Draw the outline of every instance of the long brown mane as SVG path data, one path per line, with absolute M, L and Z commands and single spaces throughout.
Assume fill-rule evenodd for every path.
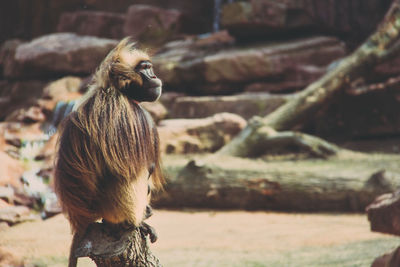
M 160 162 L 158 133 L 150 116 L 139 104 L 131 101 L 117 89 L 110 79 L 113 66 L 121 52 L 121 47 L 126 47 L 126 43 L 121 44 L 112 51 L 99 68 L 95 76 L 86 98 L 76 111 L 70 114 L 63 122 L 59 142 L 58 156 L 56 161 L 55 188 L 60 200 L 62 207 L 70 220 L 73 231 L 83 230 L 88 224 L 103 217 L 108 213 L 112 213 L 119 218 L 124 218 L 132 223 L 137 224 L 132 206 L 137 205 L 134 195 L 139 193 L 131 187 L 144 175 L 148 177 L 148 169 L 154 164 L 154 171 L 150 178 L 154 189 L 160 189 L 164 181 L 161 172 Z

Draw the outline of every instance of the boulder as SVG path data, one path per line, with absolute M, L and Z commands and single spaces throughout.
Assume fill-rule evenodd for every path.
M 15 54 L 11 64 L 5 64 L 5 73 L 7 77 L 12 78 L 24 79 L 29 78 L 49 78 L 66 74 L 85 75 L 92 73 L 110 50 L 117 44 L 116 40 L 85 36 L 81 36 L 71 33 L 55 33 L 37 38 L 29 42 L 21 44 L 16 48 Z M 8 65 L 13 67 L 8 70 Z
M 7 74 L 4 73 L 5 70 L 11 70 L 13 66 L 4 66 L 9 64 L 13 64 L 13 59 L 15 55 L 16 48 L 21 44 L 21 41 L 16 39 L 11 39 L 13 40 L 8 40 L 4 42 L 0 48 L 0 77 Z
M 37 106 L 30 106 L 32 107 L 18 109 L 13 112 L 5 118 L 5 121 L 14 122 L 32 123 L 39 122 L 43 122 L 47 119 L 41 108 Z
M 56 215 L 63 212 L 55 193 L 52 194 L 48 195 L 46 199 L 45 200 L 45 204 L 43 208 L 43 212 L 42 216 L 45 218 L 48 218 Z
M 128 10 L 126 21 L 124 27 L 124 35 L 131 36 L 142 43 L 152 46 L 157 46 L 175 37 L 181 31 L 182 17 L 182 13 L 175 9 L 167 9 L 169 10 L 147 5 L 131 5 Z
M 44 89 L 43 92 L 43 97 L 46 98 L 56 100 L 56 101 L 65 100 L 67 100 L 62 97 L 69 94 L 70 93 L 75 93 L 79 92 L 82 83 L 82 79 L 78 77 L 71 76 L 67 76 L 49 83 Z
M 7 203 L 12 203 L 14 198 L 14 195 L 15 193 L 13 188 L 8 186 L 0 186 L 0 210 L 2 207 L 2 200 L 6 202 Z
M 238 114 L 245 119 L 248 119 L 256 115 L 259 116 L 264 116 L 270 113 L 278 107 L 286 102 L 291 96 L 285 95 L 273 95 L 266 93 L 247 93 L 228 96 L 201 96 L 197 97 L 193 96 L 178 96 L 172 97 L 167 94 L 161 98 L 162 103 L 166 106 L 170 118 L 201 118 L 211 116 L 214 114 L 219 113 L 226 112 Z
M 392 137 L 400 134 L 400 118 L 398 115 L 400 111 L 400 95 L 398 91 L 400 84 L 400 77 L 390 79 L 385 83 L 374 84 L 358 87 L 341 95 L 334 101 L 318 112 L 309 126 L 310 130 L 306 129 L 309 132 L 316 135 L 331 138 L 339 137 L 348 139 L 371 138 Z
M 366 209 L 370 223 L 371 229 L 373 231 L 395 235 L 400 236 L 400 216 L 398 213 L 400 206 L 400 191 L 395 191 L 397 192 L 384 194 L 376 198 L 374 202 L 369 205 Z
M 33 207 L 34 203 L 34 199 L 25 194 L 24 189 L 14 188 L 10 186 L 0 186 L 0 209 L 11 206 L 9 204 L 15 205 L 19 205 Z
M 221 22 L 222 26 L 228 29 L 231 34 L 240 39 L 252 37 L 265 38 L 271 38 L 272 35 L 277 33 L 288 36 L 295 34 L 297 30 L 302 30 L 306 29 L 309 31 L 331 33 L 335 33 L 351 41 L 363 41 L 371 32 L 375 30 L 376 26 L 382 19 L 391 4 L 391 0 L 355 0 L 351 1 L 345 0 L 330 1 L 310 0 L 287 0 L 283 1 L 269 0 L 252 0 L 248 1 L 240 1 L 225 5 L 222 10 Z
M 370 223 L 371 229 L 373 231 L 389 234 L 400 236 L 400 217 L 398 213 L 400 206 L 400 191 L 396 191 L 396 192 L 384 194 L 376 198 L 374 202 L 369 205 L 366 209 Z M 400 246 L 391 252 L 383 255 L 375 259 L 371 266 L 374 267 L 391 267 L 400 266 Z
M 15 159 L 19 159 L 19 151 L 18 151 L 22 144 L 20 140 L 18 139 L 7 139 L 6 135 L 7 127 L 7 123 L 0 123 L 0 151 L 2 151 L 6 153 L 11 157 Z
M 155 102 L 145 102 L 141 103 L 141 106 L 150 113 L 150 114 L 155 122 L 156 123 L 157 123 L 162 120 L 165 119 L 168 113 L 166 107 L 165 109 L 164 105 L 159 101 Z
M 22 185 L 20 179 L 21 178 L 24 171 L 24 169 L 22 163 L 18 160 L 11 157 L 6 153 L 4 151 L 0 151 L 0 186 L 11 186 L 15 188 L 22 188 Z
M 37 217 L 32 215 L 29 208 L 28 208 L 24 206 L 15 206 L 9 205 L 11 206 L 1 208 L 0 211 L 0 222 L 5 222 L 9 224 L 10 225 L 12 225 L 26 221 L 37 219 Z
M 220 48 L 224 48 L 225 46 L 229 46 L 234 45 L 235 41 L 235 38 L 229 34 L 227 30 L 222 30 L 216 32 L 204 34 L 197 36 L 191 38 L 192 42 L 194 42 L 194 46 L 201 48 L 201 47 L 208 48 L 213 48 L 215 49 Z M 190 40 L 190 36 L 185 38 Z
M 28 109 L 30 107 L 36 104 L 37 100 L 42 96 L 44 88 L 47 82 L 45 81 L 31 80 L 29 81 L 0 81 L 0 120 L 3 120 L 9 115 L 13 112 L 22 108 Z
M 129 6 L 133 4 L 142 4 L 151 5 L 167 9 L 174 9 L 181 10 L 184 14 L 185 18 L 184 29 L 185 33 L 202 33 L 212 31 L 213 13 L 209 11 L 213 9 L 214 4 L 214 0 L 193 1 L 181 0 L 112 0 L 76 0 L 60 1 L 38 0 L 34 2 L 30 0 L 14 0 L 12 1 L 0 1 L 0 24 L 5 26 L 0 28 L 0 43 L 6 39 L 15 38 L 30 39 L 45 34 L 56 31 L 61 14 L 68 12 L 73 12 L 79 10 L 87 10 L 111 12 L 116 12 L 125 14 Z
M 190 34 L 200 34 L 212 31 L 212 27 L 214 16 L 213 12 L 209 12 L 214 9 L 215 1 L 213 0 L 192 1 L 182 0 L 135 0 L 130 2 L 133 4 L 141 4 L 150 5 L 158 7 L 165 9 L 174 9 L 178 10 L 183 13 L 182 32 Z M 126 0 L 118 0 L 121 2 L 126 3 Z
M 281 82 L 290 80 L 294 77 L 304 77 L 308 75 L 301 75 L 306 68 L 320 68 L 345 55 L 345 45 L 337 39 L 332 37 L 312 37 L 282 42 L 257 44 L 244 46 L 207 49 L 203 47 L 196 47 L 194 42 L 189 40 L 167 44 L 160 53 L 155 56 L 153 61 L 157 68 L 158 73 L 168 88 L 189 88 L 184 91 L 189 94 L 219 94 L 237 91 L 239 87 L 243 87 L 247 84 L 263 81 Z M 305 84 L 310 80 L 308 79 L 300 84 Z
M 10 206 L 9 201 L 6 199 L 5 201 L 1 196 L 0 201 L 0 209 L 5 208 Z M 2 224 L 5 222 L 1 223 Z
M 51 136 L 49 140 L 47 141 L 39 152 L 35 157 L 35 160 L 43 160 L 45 161 L 43 165 L 41 170 L 46 171 L 51 168 L 51 170 L 54 164 L 54 158 L 56 154 L 57 140 L 58 142 L 59 135 L 57 131 L 55 134 Z
M 66 10 L 72 10 L 73 8 L 84 7 L 85 0 L 54 1 L 40 0 L 33 2 L 29 0 L 15 0 L 13 1 L 0 1 L 0 26 L 0 42 L 12 38 L 19 38 L 27 40 L 47 33 L 55 31 L 60 14 Z
M 247 36 L 260 36 L 263 34 L 296 28 L 299 28 L 312 25 L 312 19 L 300 6 L 297 12 L 290 13 L 290 7 L 291 1 L 286 1 L 287 3 L 275 1 L 261 0 L 251 0 L 253 1 L 245 2 L 241 1 L 225 5 L 222 10 L 221 24 L 229 30 L 233 35 L 241 37 Z
M 82 35 L 94 36 L 113 39 L 122 39 L 124 36 L 123 30 L 123 26 L 125 22 L 125 15 L 123 14 L 109 12 L 99 11 L 76 11 L 72 12 L 66 12 L 61 14 L 57 29 L 58 32 L 73 32 Z
M 321 77 L 326 71 L 326 67 L 312 66 L 302 65 L 304 66 L 296 66 L 287 74 L 286 79 L 282 81 L 258 82 L 247 85 L 244 89 L 245 92 L 262 92 L 279 93 L 277 94 L 286 93 L 291 93 L 300 90 L 304 88 Z
M 161 151 L 168 153 L 190 153 L 213 152 L 220 148 L 228 142 L 245 127 L 246 121 L 238 115 L 227 113 L 220 113 L 207 118 L 197 119 L 170 119 L 161 121 L 158 127 L 161 143 Z
M 30 140 L 43 140 L 47 138 L 43 132 L 41 123 L 33 123 L 29 124 L 18 122 L 4 122 L 0 124 L 0 128 L 3 132 L 6 142 L 10 144 L 21 144 L 18 146 L 23 147 L 23 141 Z
M 372 267 L 395 267 L 400 266 L 400 247 L 397 247 L 397 248 L 390 252 L 379 257 L 375 259 L 371 266 Z

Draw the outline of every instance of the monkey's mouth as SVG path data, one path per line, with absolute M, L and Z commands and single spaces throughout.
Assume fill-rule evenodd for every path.
M 157 100 L 161 95 L 162 91 L 162 87 L 160 86 L 156 86 L 149 88 L 149 93 L 152 95 L 157 96 Z
M 155 98 L 152 100 L 149 101 L 155 101 L 159 99 L 162 93 L 162 87 L 160 86 L 157 86 L 149 88 L 149 98 Z
M 153 102 L 158 100 L 161 95 L 162 91 L 162 83 L 158 80 L 160 82 L 146 83 L 141 86 L 136 85 L 138 84 L 133 83 L 127 84 L 121 91 L 127 98 L 134 101 L 135 102 Z
M 136 87 L 135 89 L 131 88 L 130 89 L 130 90 L 126 92 L 127 97 L 131 100 L 135 102 L 153 102 L 157 101 L 160 97 L 162 92 L 162 87 L 160 86 L 153 86 L 155 87 L 146 88 L 144 91 L 142 87 L 139 91 Z

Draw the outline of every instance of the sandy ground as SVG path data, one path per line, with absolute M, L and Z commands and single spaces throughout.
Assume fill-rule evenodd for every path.
M 313 214 L 292 214 L 261 212 L 248 212 L 238 211 L 226 212 L 204 211 L 169 211 L 157 210 L 149 222 L 158 230 L 159 240 L 151 246 L 152 251 L 157 255 L 164 266 L 301 266 L 369 266 L 374 258 L 400 245 L 400 239 L 370 232 L 369 224 L 365 215 Z M 61 214 L 43 222 L 28 222 L 0 231 L 0 249 L 11 253 L 39 266 L 66 266 L 70 236 L 68 223 Z M 96 266 L 87 259 L 81 259 L 78 266 Z

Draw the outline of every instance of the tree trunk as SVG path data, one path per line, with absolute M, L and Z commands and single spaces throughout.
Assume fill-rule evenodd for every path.
M 79 243 L 75 251 L 75 257 L 89 257 L 95 262 L 98 267 L 120 267 L 124 266 L 139 267 L 161 267 L 159 261 L 151 252 L 148 246 L 147 238 L 141 233 L 140 228 L 127 228 L 120 225 L 114 225 L 106 223 L 93 223 L 88 228 L 83 238 Z
M 330 71 L 317 81 L 313 83 L 279 108 L 265 117 L 260 123 L 254 124 L 250 124 L 233 140 L 222 148 L 217 153 L 221 155 L 229 155 L 245 157 L 249 156 L 248 152 L 257 150 L 260 139 L 258 131 L 266 126 L 274 129 L 277 131 L 289 130 L 300 124 L 310 120 L 316 112 L 328 103 L 336 93 L 358 77 L 365 74 L 377 64 L 386 60 L 400 51 L 400 43 L 396 42 L 398 39 L 400 28 L 400 0 L 394 0 L 391 7 L 377 31 L 368 38 L 366 42 L 346 58 L 342 59 L 334 69 Z M 245 152 L 243 143 L 249 146 Z

